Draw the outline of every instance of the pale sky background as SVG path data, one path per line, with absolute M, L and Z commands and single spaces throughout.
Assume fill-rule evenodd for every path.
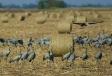
M 63 0 L 68 4 L 72 4 L 79 5 L 91 3 L 92 4 L 98 4 L 99 3 L 104 5 L 111 4 L 112 4 L 112 0 Z M 0 4 L 1 3 L 4 5 L 15 4 L 19 5 L 32 3 L 36 4 L 38 2 L 36 1 L 40 1 L 38 0 L 0 0 Z

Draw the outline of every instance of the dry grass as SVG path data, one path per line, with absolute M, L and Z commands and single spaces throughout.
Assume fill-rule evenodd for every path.
M 14 75 L 23 76 L 84 76 L 82 75 L 89 76 L 111 76 L 112 74 L 112 67 L 109 63 L 109 62 L 112 58 L 112 54 L 111 56 L 112 51 L 110 51 L 110 49 L 107 45 L 103 51 L 103 56 L 100 62 L 100 71 L 97 70 L 96 61 L 95 57 L 94 59 L 94 54 L 98 51 L 100 51 L 93 48 L 92 50 L 88 45 L 88 53 L 89 57 L 85 66 L 88 68 L 83 68 L 83 62 L 80 58 L 76 58 L 74 62 L 74 64 L 75 64 L 73 68 L 65 67 L 66 63 L 61 61 L 61 57 L 56 57 L 54 60 L 55 63 L 54 64 L 50 63 L 48 67 L 46 64 L 46 60 L 44 63 L 42 59 L 43 55 L 48 51 L 37 47 L 37 45 L 36 44 L 32 44 L 35 46 L 36 56 L 37 54 L 35 61 L 34 59 L 34 64 L 35 68 L 33 67 L 28 66 L 32 64 L 27 62 L 23 67 L 23 63 L 21 60 L 18 67 L 16 64 L 17 63 L 13 63 L 5 65 L 4 63 L 4 59 L 2 58 L 0 58 L 1 59 L 0 66 L 0 76 L 16 76 Z M 56 23 L 58 22 L 57 20 L 51 21 L 47 21 L 46 23 L 42 24 L 37 24 L 35 20 L 35 17 L 38 16 L 38 13 L 32 13 L 32 15 L 28 18 L 25 19 L 25 21 L 18 21 L 17 18 L 18 15 L 23 15 L 23 13 L 19 13 L 13 13 L 15 14 L 15 18 L 11 18 L 9 22 L 4 24 L 0 21 L 0 31 L 1 29 L 0 37 L 8 38 L 11 37 L 16 36 L 18 39 L 22 33 L 23 39 L 26 43 L 28 37 L 30 35 L 34 38 L 43 34 L 45 35 L 43 36 L 51 37 L 52 34 L 58 34 L 57 27 Z M 85 33 L 89 32 L 90 34 L 90 38 L 91 38 L 97 35 L 97 32 L 100 30 L 102 34 L 102 30 L 108 31 L 107 32 L 107 34 L 112 34 L 112 32 L 110 32 L 112 29 L 111 19 L 109 22 L 109 20 L 103 23 L 93 24 L 92 27 L 82 27 L 78 25 L 73 24 L 72 31 L 76 33 L 78 35 L 86 35 Z M 77 56 L 81 56 L 85 51 L 85 49 L 83 48 L 79 49 L 81 48 L 77 45 L 74 46 L 75 50 L 74 52 Z M 12 46 L 11 49 L 12 50 L 10 56 L 9 54 L 8 60 L 14 56 L 19 54 L 19 47 L 15 48 L 16 47 Z M 6 46 L 2 46 L 2 44 L 0 44 L 0 51 L 7 50 L 8 47 Z M 108 14 L 112 12 L 108 11 L 101 11 L 101 13 L 106 13 Z M 87 12 L 89 11 L 83 11 L 83 14 L 87 15 Z M 2 15 L 4 14 L 0 13 L 0 17 L 4 16 Z M 26 49 L 22 48 L 22 51 L 26 51 Z M 70 63 L 66 64 L 69 65 L 69 64 Z M 33 68 L 32 70 L 31 67 Z M 24 45 L 26 45 L 25 43 Z M 55 66 L 55 70 L 54 68 Z

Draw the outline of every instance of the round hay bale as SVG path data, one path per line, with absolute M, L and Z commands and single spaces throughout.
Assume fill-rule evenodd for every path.
M 78 16 L 77 15 L 75 12 L 73 14 L 74 18 Z
M 25 16 L 31 16 L 31 12 L 25 12 Z
M 98 22 L 95 20 L 97 20 L 94 15 L 89 15 L 85 18 L 87 18 L 87 22 Z
M 24 21 L 25 20 L 25 16 L 21 15 L 19 16 L 18 17 L 18 21 Z
M 62 21 L 58 22 L 58 26 L 57 24 L 58 28 L 58 32 L 61 33 L 70 33 L 72 30 L 72 24 L 69 22 L 65 21 Z
M 44 15 L 45 15 L 45 11 L 40 11 L 39 14 Z
M 2 16 L 8 16 L 9 14 L 9 12 L 7 12 Z
M 75 11 L 76 14 L 80 12 L 79 11 Z
M 8 23 L 9 20 L 7 16 L 5 16 L 1 17 L 2 24 L 3 23 Z
M 88 14 L 90 15 L 94 15 L 96 13 L 93 11 L 89 11 Z
M 66 12 L 64 11 L 59 12 L 62 13 L 62 14 Z
M 71 35 L 69 34 L 54 34 L 56 35 L 52 35 L 51 39 L 51 43 L 50 46 L 53 47 L 52 52 L 55 57 L 60 57 L 71 50 L 70 49 L 69 47 L 72 46 L 73 48 L 73 39 Z
M 83 13 L 77 13 L 77 16 L 83 16 Z
M 10 18 L 14 18 L 15 16 L 15 14 L 14 13 L 10 13 L 9 16 Z
M 42 24 L 46 22 L 47 19 L 45 15 L 41 15 L 37 17 L 36 16 L 36 21 L 38 24 Z
M 85 18 L 87 18 L 87 22 L 93 22 L 98 23 L 103 21 L 103 18 L 96 18 L 95 16 L 91 15 L 90 15 Z
M 57 18 L 57 15 L 55 13 L 51 13 L 50 16 L 50 18 Z
M 50 16 L 49 12 L 48 14 L 45 14 L 46 18 L 49 18 Z
M 48 11 L 43 12 L 46 14 L 48 14 Z
M 62 13 L 58 13 L 57 16 L 57 18 L 63 18 L 63 14 Z
M 95 14 L 95 18 L 102 18 L 102 15 L 100 14 Z
M 74 20 L 74 16 L 72 15 L 66 15 L 66 18 L 64 19 L 71 21 L 73 24 Z
M 73 15 L 73 11 L 71 11 L 70 10 L 69 15 Z
M 80 23 L 86 22 L 87 20 L 85 16 L 78 16 L 75 18 L 75 22 Z
M 109 18 L 111 19 L 112 18 L 112 14 L 109 14 Z

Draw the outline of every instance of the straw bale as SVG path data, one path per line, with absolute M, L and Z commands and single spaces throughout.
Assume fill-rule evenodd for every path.
M 74 20 L 74 16 L 72 15 L 66 15 L 66 18 L 64 19 L 71 21 L 73 24 Z
M 50 16 L 49 12 L 48 14 L 45 14 L 46 18 L 49 18 Z
M 75 11 L 73 14 L 74 18 L 77 17 L 77 13 Z
M 66 12 L 64 11 L 59 12 L 63 14 Z
M 70 33 L 72 30 L 72 24 L 69 22 L 65 21 L 62 21 L 58 22 L 58 26 L 57 24 L 58 28 L 58 32 L 61 33 Z
M 77 13 L 77 16 L 84 16 L 83 13 Z
M 78 16 L 75 18 L 75 22 L 80 23 L 86 22 L 87 20 L 85 16 Z
M 48 11 L 43 12 L 46 14 L 48 14 Z
M 95 20 L 97 20 L 94 15 L 89 15 L 85 18 L 87 18 L 87 22 L 98 22 Z
M 102 18 L 102 15 L 100 14 L 95 14 L 95 17 L 98 18 Z
M 80 12 L 79 11 L 75 11 L 76 14 Z
M 85 18 L 87 18 L 87 22 L 93 22 L 98 23 L 104 21 L 104 19 L 102 18 L 98 18 L 93 15 L 89 15 Z
M 31 16 L 31 12 L 25 12 L 25 16 Z
M 44 15 L 45 15 L 45 11 L 40 11 L 39 14 Z
M 25 20 L 25 16 L 21 15 L 19 16 L 18 17 L 18 21 L 24 21 Z
M 9 12 L 5 12 L 3 16 L 8 16 L 9 14 Z
M 109 14 L 109 18 L 111 18 L 112 20 L 112 14 Z
M 61 13 L 57 13 L 57 18 L 63 18 L 63 14 Z
M 67 14 L 72 15 L 73 15 L 73 13 L 75 12 L 71 11 Z
M 70 51 L 70 48 L 68 47 L 73 46 L 73 39 L 71 35 L 72 34 L 54 34 L 56 35 L 53 34 L 51 38 L 51 42 L 50 46 L 54 48 L 53 49 L 52 52 L 55 57 L 59 57 Z
M 15 14 L 14 13 L 10 13 L 9 16 L 10 18 L 14 18 L 15 16 Z
M 2 24 L 3 23 L 8 23 L 9 20 L 7 16 L 5 16 L 1 17 Z
M 57 15 L 55 13 L 51 13 L 50 16 L 50 18 L 57 18 Z
M 88 14 L 90 15 L 94 15 L 96 13 L 93 11 L 89 11 Z
M 46 22 L 47 19 L 45 15 L 41 15 L 37 17 L 36 16 L 36 21 L 38 24 L 42 24 Z

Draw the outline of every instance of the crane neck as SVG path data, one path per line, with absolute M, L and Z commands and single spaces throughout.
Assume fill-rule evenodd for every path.
M 105 34 L 104 30 L 103 29 L 103 34 Z
M 87 54 L 87 47 L 85 53 Z
M 21 38 L 22 40 L 22 36 L 21 34 Z
M 100 48 L 101 53 L 102 51 L 102 49 Z
M 27 49 L 28 53 L 30 49 L 29 48 L 28 46 Z
M 89 32 L 88 34 L 88 40 L 89 38 Z
M 10 48 L 9 46 L 9 50 L 10 52 Z

